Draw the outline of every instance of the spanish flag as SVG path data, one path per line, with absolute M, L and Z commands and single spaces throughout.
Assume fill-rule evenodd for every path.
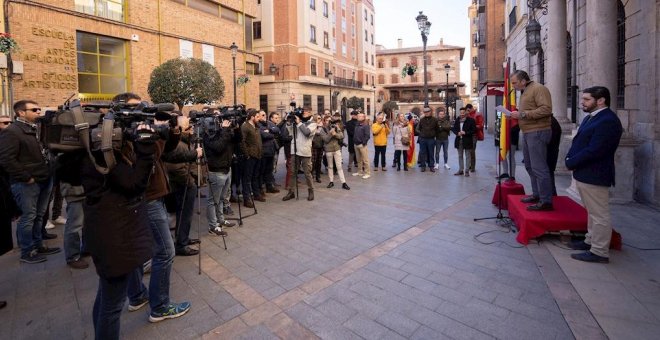
M 517 120 L 508 118 L 503 114 L 501 115 L 500 136 L 499 140 L 500 144 L 500 160 L 505 160 L 510 149 L 511 144 L 510 135 L 511 128 L 517 124 Z M 511 87 L 509 78 L 510 70 L 509 66 L 510 64 L 510 57 L 506 65 L 504 79 L 504 91 L 503 106 L 507 108 L 508 111 L 516 111 L 516 96 L 515 89 Z

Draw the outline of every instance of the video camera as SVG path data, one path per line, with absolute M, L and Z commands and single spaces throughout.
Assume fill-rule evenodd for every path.
M 303 118 L 304 110 L 302 107 L 298 107 L 295 105 L 297 105 L 295 101 L 290 102 L 291 110 L 286 117 L 287 123 L 292 124 L 296 122 L 296 118 L 297 116 L 300 120 L 304 120 Z
M 225 106 L 217 108 L 206 108 L 200 111 L 193 110 L 189 112 L 189 116 L 191 124 L 202 124 L 204 130 L 209 133 L 213 133 L 217 131 L 222 121 L 229 120 L 232 127 L 240 126 L 245 120 L 247 116 L 245 105 L 240 104 L 233 106 Z

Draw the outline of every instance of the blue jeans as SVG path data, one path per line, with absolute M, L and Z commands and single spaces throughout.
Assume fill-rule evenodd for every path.
M 174 184 L 172 186 L 172 190 L 175 196 L 176 202 L 176 240 L 175 249 L 182 249 L 188 245 L 194 207 L 197 191 L 197 185 Z
M 120 320 L 121 312 L 125 302 L 128 283 L 128 274 L 123 276 L 112 278 L 107 278 L 99 277 L 99 283 L 96 297 L 93 308 L 93 321 L 95 332 L 95 339 L 119 339 L 120 335 Z
M 214 228 L 224 221 L 223 209 L 224 205 L 224 199 L 231 185 L 231 170 L 226 174 L 219 172 L 208 172 L 209 189 L 209 193 L 207 201 L 207 218 L 210 229 Z
M 440 163 L 440 159 L 439 155 L 441 147 L 443 150 L 443 155 L 444 163 L 446 164 L 448 160 L 448 149 L 449 143 L 448 139 L 444 140 L 437 140 L 436 138 L 435 151 L 435 158 L 437 163 Z
M 152 269 L 148 291 L 150 307 L 152 311 L 157 310 L 169 304 L 170 275 L 175 252 L 174 244 L 171 233 L 169 229 L 169 223 L 167 213 L 162 199 L 148 201 L 146 204 L 149 222 L 152 231 L 154 243 L 153 248 Z M 136 272 L 129 275 L 129 285 L 128 294 L 129 300 L 144 294 L 146 289 L 142 282 L 142 268 L 139 268 Z
M 69 201 L 67 198 L 67 205 L 66 209 L 67 213 L 67 220 L 64 229 L 64 237 L 63 246 L 67 263 L 74 262 L 80 259 L 81 249 L 81 233 L 83 225 L 84 216 L 83 213 L 83 200 L 73 201 Z
M 18 220 L 16 229 L 18 246 L 21 248 L 21 256 L 27 256 L 32 250 L 42 246 L 42 222 L 48 206 L 52 182 L 50 180 L 31 184 L 19 182 L 11 185 L 11 190 L 17 205 L 23 213 Z
M 428 167 L 434 167 L 435 164 L 434 157 L 435 138 L 424 138 L 420 137 L 420 155 L 419 157 L 423 159 L 420 165 L 423 169 L 428 163 Z

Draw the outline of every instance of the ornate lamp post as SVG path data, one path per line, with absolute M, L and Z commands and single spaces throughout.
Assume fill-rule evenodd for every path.
M 374 121 L 377 113 L 376 106 L 376 88 L 375 84 L 373 85 L 372 86 L 373 92 L 373 96 L 374 100 L 373 101 L 373 105 Z
M 230 47 L 232 59 L 233 75 L 233 105 L 237 105 L 236 81 L 236 59 L 238 48 L 238 47 L 235 43 L 233 41 Z
M 531 14 L 530 19 L 527 25 L 526 30 L 526 49 L 531 55 L 535 55 L 541 48 L 541 26 L 535 17 L 535 10 L 540 9 L 544 15 L 548 13 L 547 0 L 527 0 L 527 4 Z
M 446 74 L 446 83 L 445 90 L 446 88 L 445 95 L 445 106 L 448 117 L 449 115 L 449 92 L 448 94 L 449 86 L 448 79 L 451 68 L 451 67 L 448 63 L 444 65 L 444 70 Z
M 430 31 L 431 24 L 428 20 L 428 18 L 421 10 L 416 18 L 418 25 L 419 30 L 420 30 L 423 42 L 423 55 L 424 77 L 423 75 L 424 83 L 424 107 L 428 107 L 428 94 L 427 71 L 427 63 L 426 54 L 427 38 Z
M 333 106 L 332 86 L 332 80 L 333 74 L 331 70 L 328 70 L 326 74 L 329 84 L 329 94 L 330 108 L 331 114 L 334 113 Z

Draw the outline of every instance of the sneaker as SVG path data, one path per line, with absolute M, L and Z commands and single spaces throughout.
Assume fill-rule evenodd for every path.
M 609 263 L 609 258 L 607 257 L 602 257 L 592 253 L 593 252 L 587 251 L 586 252 L 577 254 L 572 254 L 571 256 L 572 258 L 577 260 L 586 262 L 603 263 Z
M 44 228 L 48 230 L 56 228 L 55 227 L 55 225 L 49 220 Z
M 435 163 L 434 168 L 435 170 L 439 170 L 439 163 Z
M 362 174 L 358 172 L 354 173 L 352 173 L 352 176 L 362 176 Z
M 446 163 L 444 165 L 445 169 L 450 170 L 450 166 Z
M 222 236 L 227 236 L 228 234 L 224 231 L 222 230 L 220 226 L 216 226 L 215 228 L 211 229 L 209 229 L 209 234 L 213 235 Z
M 67 221 L 64 217 L 60 216 L 59 217 L 53 220 L 50 221 L 54 224 L 62 225 L 67 223 L 65 222 Z
M 26 263 L 30 264 L 34 264 L 42 262 L 47 261 L 46 257 L 45 256 L 38 253 L 37 253 L 37 249 L 33 250 L 29 253 L 27 255 L 21 256 L 20 261 Z
M 224 220 L 224 221 L 220 223 L 220 227 L 233 227 L 237 224 L 227 221 L 228 220 Z
M 586 244 L 582 239 L 581 241 L 577 241 L 571 242 L 568 243 L 568 247 L 574 250 L 590 250 L 591 246 L 590 244 Z
M 387 168 L 386 167 L 382 167 L 382 171 L 387 171 Z
M 129 300 L 128 311 L 131 312 L 136 311 L 140 309 L 148 303 L 149 301 L 148 297 L 142 297 L 141 299 L 134 303 L 131 303 Z
M 342 186 L 342 188 L 346 190 L 350 190 L 350 187 L 345 183 L 343 183 Z
M 75 269 L 85 269 L 89 267 L 89 264 L 82 258 L 75 261 L 67 262 L 67 265 L 72 268 Z
M 55 254 L 61 252 L 61 249 L 57 247 L 54 247 L 50 248 L 46 246 L 41 246 L 36 249 L 37 253 L 41 255 L 50 255 Z
M 371 176 L 367 174 L 367 175 L 362 176 L 362 179 L 367 179 L 371 177 Z
M 149 317 L 149 321 L 153 323 L 165 320 L 166 319 L 176 318 L 182 316 L 190 310 L 191 306 L 190 302 L 183 302 L 181 303 L 171 303 L 168 305 L 157 310 L 151 312 Z

